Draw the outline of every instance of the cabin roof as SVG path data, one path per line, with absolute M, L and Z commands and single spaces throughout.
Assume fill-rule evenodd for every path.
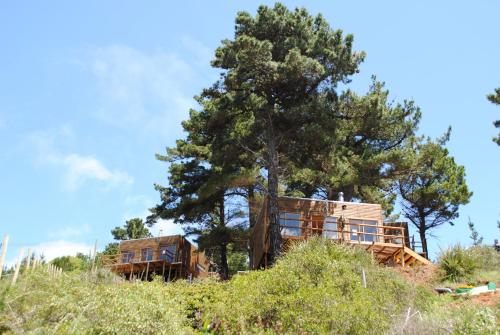
M 183 238 L 183 236 L 181 235 L 163 235 L 165 236 L 149 237 L 136 239 L 132 239 L 124 240 L 120 241 L 120 244 L 125 243 L 127 243 L 133 241 L 150 240 L 157 239 L 162 240 L 160 239 L 173 238 Z
M 380 206 L 380 204 L 369 203 L 355 202 L 341 201 L 331 200 L 312 198 L 293 197 L 291 196 L 280 196 L 277 198 L 283 198 L 295 200 L 308 201 L 313 201 L 331 203 L 341 204 L 352 205 L 352 204 L 359 205 L 365 205 L 369 206 L 378 205 Z

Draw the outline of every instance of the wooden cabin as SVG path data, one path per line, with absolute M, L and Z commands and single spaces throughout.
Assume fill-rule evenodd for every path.
M 282 246 L 284 252 L 295 241 L 302 241 L 314 236 L 319 236 L 342 243 L 358 246 L 372 253 L 375 258 L 382 264 L 408 266 L 419 264 L 429 264 L 429 261 L 410 248 L 408 227 L 406 223 L 388 223 L 384 222 L 383 212 L 380 204 L 374 204 L 287 197 L 280 197 L 278 201 L 280 218 L 279 223 L 283 241 Z M 253 248 L 253 256 L 251 262 L 252 268 L 267 267 L 267 263 L 269 248 L 267 199 L 265 200 L 260 211 L 250 242 Z
M 203 253 L 184 237 L 180 235 L 167 236 L 127 240 L 121 241 L 119 245 L 119 250 L 118 254 L 114 255 L 103 256 L 103 265 L 109 268 L 114 272 L 130 280 L 134 279 L 149 280 L 155 275 L 159 275 L 163 277 L 165 281 L 169 281 L 181 278 L 189 278 L 204 277 L 208 275 L 210 263 Z

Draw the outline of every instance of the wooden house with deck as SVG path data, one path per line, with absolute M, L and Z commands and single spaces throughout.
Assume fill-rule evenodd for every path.
M 362 248 L 371 253 L 381 263 L 390 265 L 411 266 L 419 264 L 431 264 L 427 259 L 410 248 L 409 235 L 407 223 L 390 223 L 384 222 L 383 212 L 380 204 L 374 204 L 287 197 L 280 197 L 278 201 L 280 218 L 279 223 L 283 241 L 282 246 L 284 252 L 294 241 L 302 241 L 314 236 L 320 236 L 331 240 L 356 246 Z M 251 237 L 253 256 L 251 262 L 252 268 L 267 267 L 269 247 L 267 200 L 265 200 L 262 206 Z
M 164 236 L 120 241 L 119 252 L 115 255 L 104 255 L 102 261 L 104 266 L 109 268 L 114 272 L 130 280 L 134 279 L 149 280 L 155 275 L 159 275 L 163 277 L 165 281 L 169 281 L 181 278 L 189 278 L 204 277 L 208 275 L 210 263 L 203 253 L 184 237 L 180 235 Z

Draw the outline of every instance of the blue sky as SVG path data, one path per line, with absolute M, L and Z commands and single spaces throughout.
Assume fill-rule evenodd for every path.
M 10 233 L 8 260 L 13 261 L 20 247 L 32 247 L 49 258 L 78 251 L 88 252 L 97 238 L 101 246 L 111 240 L 110 229 L 135 216 L 145 217 L 148 209 L 159 199 L 152 184 L 166 182 L 166 166 L 153 157 L 182 135 L 180 121 L 187 117 L 189 108 L 195 106 L 192 97 L 218 77 L 208 64 L 221 39 L 233 37 L 235 12 L 243 9 L 254 13 L 259 4 L 272 2 L 185 1 L 181 2 L 151 1 L 147 2 L 123 1 L 61 1 L 41 2 L 18 1 L 0 4 L 0 194 L 0 234 Z M 499 1 L 379 1 L 286 1 L 288 7 L 305 6 L 313 13 L 321 12 L 333 27 L 355 35 L 355 50 L 364 50 L 368 57 L 350 86 L 361 92 L 366 92 L 372 73 L 385 82 L 394 100 L 414 99 L 424 112 L 419 132 L 435 137 L 440 136 L 450 124 L 454 130 L 448 147 L 458 163 L 466 167 L 468 183 L 474 194 L 469 204 L 463 207 L 454 227 L 444 226 L 435 231 L 438 237 L 430 242 L 434 255 L 441 248 L 458 241 L 468 245 L 467 216 L 471 217 L 488 244 L 500 236 L 495 220 L 500 219 L 499 181 L 500 149 L 490 140 L 496 133 L 491 121 L 500 118 L 500 108 L 488 102 L 484 96 L 500 85 Z M 179 228 L 164 221 L 154 232 L 173 233 Z

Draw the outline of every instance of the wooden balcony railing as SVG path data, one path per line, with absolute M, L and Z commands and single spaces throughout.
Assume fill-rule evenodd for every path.
M 141 254 L 137 255 L 137 253 L 131 258 L 125 261 L 124 254 L 121 253 L 109 255 L 101 255 L 101 261 L 103 266 L 112 266 L 122 264 L 127 264 L 145 262 L 164 261 L 164 259 L 168 263 L 175 263 L 178 259 L 177 255 L 172 253 L 167 250 L 165 255 L 160 255 L 159 251 L 154 251 L 152 258 L 148 259 L 142 259 Z
M 303 221 L 311 224 L 303 226 L 280 224 L 280 227 L 283 237 L 294 239 L 306 239 L 312 236 L 322 236 L 326 238 L 354 243 L 370 242 L 385 243 L 389 243 L 401 245 L 405 245 L 405 229 L 401 227 L 355 223 L 346 223 L 342 224 L 331 222 L 330 225 L 336 225 L 337 229 L 323 228 L 324 221 Z M 288 221 L 282 219 L 282 221 Z

